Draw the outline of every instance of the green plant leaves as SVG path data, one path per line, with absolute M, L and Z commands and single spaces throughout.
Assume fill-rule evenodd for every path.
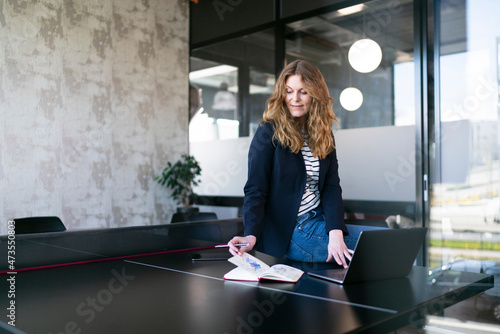
M 201 168 L 196 159 L 192 156 L 184 154 L 181 158 L 174 163 L 168 162 L 166 167 L 163 170 L 161 176 L 157 176 L 153 179 L 160 184 L 172 190 L 172 195 L 179 205 L 190 207 L 196 194 L 192 190 L 192 186 L 197 186 L 200 181 L 197 177 L 201 175 Z

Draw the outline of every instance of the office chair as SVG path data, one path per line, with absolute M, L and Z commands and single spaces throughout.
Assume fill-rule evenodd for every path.
M 38 217 L 14 218 L 15 224 L 15 233 L 18 234 L 39 233 L 54 232 L 66 231 L 66 228 L 60 218 L 55 216 L 42 216 Z
M 168 232 L 167 235 L 175 239 L 198 240 L 210 241 L 223 244 L 227 242 L 236 235 L 242 235 L 244 230 L 243 222 L 241 218 L 234 218 L 236 219 L 231 219 L 212 221 L 206 221 L 188 222 L 172 224 L 168 224 L 167 227 Z
M 182 239 L 192 239 L 209 241 L 218 242 L 218 243 L 222 242 L 222 238 L 221 229 L 218 223 L 213 223 L 206 221 L 208 222 L 184 222 L 186 223 L 179 222 L 179 223 L 170 225 L 168 229 L 168 236 L 179 240 Z
M 217 220 L 217 216 L 216 213 L 212 212 L 193 212 L 183 213 L 177 212 L 172 215 L 171 223 L 187 222 L 202 221 L 213 220 Z
M 388 223 L 384 220 L 372 219 L 344 219 L 345 224 L 358 225 L 369 226 L 380 227 L 389 228 L 389 227 Z

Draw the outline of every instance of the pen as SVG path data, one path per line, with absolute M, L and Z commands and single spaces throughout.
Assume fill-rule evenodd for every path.
M 239 243 L 234 245 L 237 247 L 246 247 L 250 246 L 250 243 Z M 215 248 L 226 248 L 230 246 L 226 244 L 225 244 L 223 245 L 216 245 Z

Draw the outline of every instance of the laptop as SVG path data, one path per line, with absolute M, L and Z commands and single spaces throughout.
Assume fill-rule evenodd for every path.
M 356 245 L 350 262 L 348 268 L 316 270 L 307 272 L 309 276 L 326 280 L 341 284 L 392 278 L 404 277 L 408 275 L 412 267 L 416 257 L 425 239 L 427 228 L 423 227 L 419 228 L 399 229 L 388 229 L 366 230 L 361 233 Z

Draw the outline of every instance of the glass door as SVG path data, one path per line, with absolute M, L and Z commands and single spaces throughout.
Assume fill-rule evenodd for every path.
M 202 169 L 201 182 L 194 190 L 198 196 L 198 204 L 205 207 L 203 211 L 215 211 L 219 219 L 237 218 L 239 198 L 243 198 L 243 189 L 247 176 L 247 155 L 251 139 L 261 119 L 269 97 L 274 87 L 275 79 L 274 57 L 274 29 L 268 29 L 192 50 L 190 61 L 190 84 L 192 93 L 189 130 L 190 152 L 198 161 Z M 218 205 L 212 206 L 215 197 Z
M 413 1 L 374 0 L 288 24 L 285 30 L 287 62 L 299 58 L 306 59 L 316 64 L 323 74 L 330 90 L 330 95 L 335 99 L 334 110 L 339 120 L 339 127 L 334 129 L 339 162 L 339 168 L 345 208 L 349 219 L 369 219 L 387 221 L 389 226 L 405 228 L 417 225 L 415 202 L 416 198 L 416 164 L 415 121 L 421 110 L 416 110 L 415 95 L 415 82 Z
M 431 229 L 429 253 L 430 266 L 444 266 L 459 270 L 488 271 L 500 261 L 500 207 L 499 186 L 500 160 L 499 143 L 499 96 L 498 92 L 500 60 L 499 56 L 500 28 L 498 21 L 500 2 L 495 0 L 474 1 L 463 0 L 459 1 L 441 1 L 436 8 L 437 36 L 439 53 L 436 74 L 436 119 L 434 138 L 431 148 L 431 192 L 430 225 Z
M 189 75 L 190 85 L 190 94 L 193 94 L 190 108 L 189 135 L 190 142 L 195 142 L 219 139 L 235 138 L 239 138 L 239 110 L 237 101 L 238 91 L 238 68 L 234 66 L 204 60 L 195 58 L 191 58 L 191 69 L 198 68 L 197 70 L 191 70 Z

